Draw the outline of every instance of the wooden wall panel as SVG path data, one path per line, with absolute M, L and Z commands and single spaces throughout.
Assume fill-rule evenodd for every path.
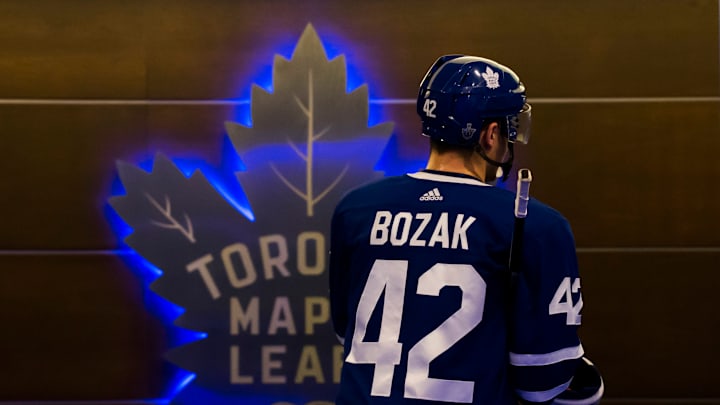
M 720 104 L 716 103 L 584 104 L 538 105 L 534 115 L 533 137 L 528 145 L 530 166 L 534 171 L 533 195 L 552 205 L 566 215 L 573 225 L 578 246 L 719 246 L 720 240 L 716 228 L 720 221 L 720 212 L 713 208 L 720 206 L 720 190 L 713 186 L 720 177 L 720 166 L 716 163 L 720 149 Z
M 148 107 L 148 151 L 162 152 L 171 157 L 202 159 L 214 166 L 219 165 L 222 157 L 222 153 L 227 134 L 225 128 L 225 121 L 237 122 L 247 113 L 249 105 L 188 105 L 184 106 L 164 105 Z
M 107 255 L 18 255 L 0 255 L 0 352 L 3 360 L 0 369 L 0 400 L 58 400 L 152 398 L 158 397 L 164 388 L 167 371 L 161 356 L 166 348 L 165 328 L 144 306 L 143 289 L 140 281 L 118 257 Z
M 103 215 L 105 200 L 110 195 L 116 160 L 136 155 L 146 149 L 145 111 L 143 107 L 125 106 L 67 106 L 63 105 L 29 106 L 0 105 L 0 149 L 4 157 L 0 161 L 0 171 L 3 175 L 0 187 L 0 249 L 102 249 L 117 245 L 116 239 Z
M 709 185 L 720 176 L 720 166 L 712 164 L 720 147 L 720 138 L 711 134 L 720 132 L 720 106 L 716 103 L 658 103 L 632 106 L 613 104 L 592 105 L 540 104 L 535 107 L 533 138 L 528 146 L 518 145 L 518 164 L 533 168 L 536 180 L 532 195 L 560 210 L 573 224 L 579 246 L 715 246 L 720 242 L 714 225 L 720 222 L 720 213 L 712 208 L 720 205 L 720 192 Z M 4 123 L 1 145 L 7 156 L 0 164 L 1 171 L 17 174 L 2 181 L 2 222 L 8 226 L 0 227 L 0 245 L 3 249 L 112 248 L 117 245 L 117 239 L 103 219 L 104 202 L 110 195 L 116 160 L 136 160 L 139 155 L 148 158 L 159 151 L 173 157 L 193 157 L 207 160 L 211 164 L 219 164 L 225 136 L 224 121 L 236 119 L 239 107 L 213 106 L 167 106 L 135 107 L 81 106 L 69 107 L 1 106 L 0 113 Z M 413 104 L 386 106 L 385 120 L 394 122 L 402 160 L 422 160 L 427 155 L 427 140 L 419 134 L 419 127 Z M 698 134 L 692 141 L 685 139 L 688 133 Z
M 0 49 L 4 50 L 0 67 L 0 94 L 6 97 L 71 98 L 223 98 L 236 97 L 246 89 L 260 69 L 270 64 L 278 46 L 290 50 L 307 23 L 313 23 L 321 36 L 337 46 L 348 44 L 339 51 L 360 68 L 364 80 L 377 86 L 375 94 L 381 97 L 412 97 L 423 72 L 438 55 L 455 52 L 486 55 L 514 67 L 538 96 L 717 95 L 720 88 L 717 72 L 717 2 L 709 0 L 658 0 L 650 7 L 620 0 L 594 2 L 556 1 L 550 4 L 518 0 L 497 2 L 448 1 L 441 4 L 430 0 L 416 1 L 410 8 L 405 1 L 279 1 L 253 2 L 248 1 L 180 2 L 167 0 L 112 2 L 99 2 L 33 0 L 4 2 L 0 7 Z M 675 76 L 682 86 L 667 85 Z
M 133 0 L 123 2 L 68 0 L 63 1 L 30 0 L 26 1 L 4 1 L 0 3 L 0 98 L 143 98 L 145 93 L 145 30 L 143 1 Z
M 313 23 L 320 36 L 348 45 L 341 51 L 360 68 L 362 76 L 375 87 L 377 97 L 403 98 L 414 97 L 423 73 L 438 56 L 449 52 L 485 55 L 512 66 L 530 87 L 532 96 L 582 96 L 717 95 L 720 88 L 718 78 L 717 1 L 668 0 L 654 1 L 651 6 L 619 0 L 607 0 L 599 2 L 553 1 L 552 4 L 519 0 L 486 2 L 421 0 L 409 5 L 404 1 L 314 1 L 298 2 L 265 1 L 259 2 L 220 1 L 211 3 L 155 1 L 148 8 L 148 95 L 152 98 L 230 98 L 247 86 L 259 64 L 269 64 L 275 51 L 267 47 L 292 45 L 307 23 Z M 682 86 L 668 85 L 680 74 Z
M 587 304 L 583 334 L 587 350 L 606 374 L 609 403 L 689 403 L 687 398 L 720 398 L 713 365 L 718 359 L 719 319 L 711 310 L 719 305 L 712 289 L 717 283 L 719 204 L 720 103 L 716 102 L 590 102 L 559 97 L 671 97 L 720 96 L 717 0 L 656 0 L 650 4 L 620 0 L 531 2 L 526 0 L 483 1 L 289 1 L 92 1 L 11 0 L 0 3 L 0 252 L 0 349 L 0 400 L 140 400 L 160 397 L 168 386 L 168 368 L 160 357 L 165 350 L 167 329 L 143 306 L 142 289 L 128 265 L 107 252 L 119 243 L 103 212 L 115 173 L 115 159 L 137 161 L 161 151 L 171 157 L 193 157 L 219 164 L 225 121 L 241 114 L 244 107 L 201 103 L 210 99 L 247 98 L 252 83 L 267 75 L 275 53 L 289 54 L 307 23 L 312 23 L 332 54 L 345 53 L 353 73 L 368 86 L 372 99 L 404 99 L 410 103 L 372 104 L 385 121 L 394 121 L 400 160 L 419 161 L 427 153 L 427 140 L 421 137 L 413 100 L 425 69 L 441 54 L 459 52 L 489 56 L 513 67 L 527 84 L 534 107 L 534 134 L 529 146 L 518 148 L 518 164 L 534 170 L 533 196 L 559 209 L 571 221 L 578 243 Z M 188 105 L 162 104 L 162 99 L 191 101 Z M 69 99 L 55 104 L 45 99 Z
M 608 397 L 690 398 L 720 398 L 720 393 L 715 366 L 720 360 L 720 319 L 715 310 L 720 304 L 720 299 L 715 291 L 720 279 L 717 270 L 720 252 L 704 253 L 655 252 L 651 253 L 579 253 L 579 259 L 583 280 L 582 288 L 585 302 L 581 332 L 587 355 L 596 360 L 606 379 Z
M 587 3 L 564 0 L 549 5 L 525 0 L 477 3 L 455 0 L 439 5 L 428 0 L 416 2 L 409 11 L 405 2 L 312 1 L 301 4 L 290 2 L 170 2 L 166 1 L 109 3 L 35 1 L 3 3 L 0 16 L 0 44 L 6 56 L 0 64 L 0 92 L 6 97 L 68 98 L 75 97 L 225 98 L 235 97 L 249 85 L 262 64 L 270 64 L 277 45 L 291 47 L 308 22 L 313 23 L 321 35 L 352 45 L 342 50 L 381 97 L 409 97 L 415 94 L 418 80 L 435 57 L 445 53 L 460 52 L 487 55 L 515 67 L 537 96 L 717 95 L 720 86 L 714 65 L 718 59 L 716 2 L 708 0 L 656 1 L 651 8 L 617 0 Z M 667 78 L 679 76 L 683 86 L 665 85 Z M 497 24 L 496 20 L 505 18 L 513 23 Z M 266 27 L 284 27 L 278 31 Z

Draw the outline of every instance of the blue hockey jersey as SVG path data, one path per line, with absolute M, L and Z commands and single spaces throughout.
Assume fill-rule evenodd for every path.
M 508 266 L 513 226 L 514 195 L 506 190 L 492 187 L 472 177 L 459 174 L 426 170 L 421 172 L 386 178 L 348 193 L 337 206 L 332 219 L 329 275 L 331 314 L 335 331 L 343 341 L 345 358 L 336 404 L 436 404 L 459 403 L 503 405 L 517 404 L 518 398 L 536 402 L 548 401 L 567 388 L 583 350 L 577 334 L 582 303 L 573 235 L 567 222 L 556 210 L 531 199 L 525 226 L 522 265 L 512 283 Z

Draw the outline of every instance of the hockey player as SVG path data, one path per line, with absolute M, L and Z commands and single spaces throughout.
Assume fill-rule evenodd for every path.
M 577 333 L 583 304 L 572 232 L 564 217 L 550 207 L 531 199 L 524 228 L 524 244 L 521 265 L 512 281 L 508 265 L 513 227 L 514 193 L 493 186 L 499 167 L 507 175 L 512 164 L 514 142 L 528 143 L 530 115 L 524 87 L 513 70 L 486 58 L 457 55 L 440 57 L 422 80 L 416 104 L 424 135 L 430 138 L 430 154 L 425 171 L 390 177 L 349 192 L 336 207 L 332 220 L 330 266 L 330 298 L 333 327 L 344 345 L 344 362 L 336 404 L 437 404 L 458 403 L 500 405 L 524 403 L 550 403 L 560 396 L 558 403 L 593 404 L 603 395 L 599 376 L 586 359 Z M 570 386 L 579 369 L 583 375 Z

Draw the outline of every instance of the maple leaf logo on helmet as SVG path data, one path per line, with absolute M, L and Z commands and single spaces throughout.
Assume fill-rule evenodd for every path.
M 495 73 L 488 65 L 488 67 L 486 67 L 486 72 L 481 74 L 483 78 L 486 82 L 488 88 L 493 89 L 500 87 L 499 80 L 499 75 L 496 71 Z

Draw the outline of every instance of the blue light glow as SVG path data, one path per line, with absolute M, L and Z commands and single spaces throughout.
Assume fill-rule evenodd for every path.
M 398 142 L 397 135 L 393 135 L 389 140 L 379 160 L 375 166 L 375 170 L 384 172 L 385 176 L 391 176 L 414 172 L 421 170 L 425 167 L 427 161 L 425 157 L 414 159 L 401 159 L 399 155 L 400 151 Z
M 105 204 L 105 217 L 117 237 L 120 249 L 118 255 L 141 281 L 143 286 L 143 299 L 146 310 L 158 319 L 167 331 L 167 347 L 181 346 L 207 337 L 207 333 L 176 327 L 173 322 L 186 310 L 155 293 L 149 288 L 150 284 L 162 275 L 162 270 L 150 263 L 123 242 L 133 231 L 112 208 L 109 204 Z M 228 139 L 223 147 L 223 157 L 220 168 L 214 168 L 201 159 L 172 159 L 173 162 L 186 177 L 190 177 L 198 169 L 227 201 L 252 221 L 253 215 L 248 202 L 238 183 L 234 179 L 234 173 L 244 168 L 238 157 L 230 153 L 232 147 Z M 195 379 L 195 374 L 174 366 L 173 375 L 169 378 L 168 386 L 161 399 L 148 401 L 158 403 L 167 403 Z M 111 196 L 125 196 L 125 190 L 117 174 L 111 183 Z M 147 172 L 152 172 L 153 159 L 138 158 L 136 165 Z
M 229 120 L 247 127 L 252 127 L 252 112 L 250 104 L 242 104 L 234 106 L 231 116 Z
M 252 82 L 240 85 L 236 91 L 237 97 L 226 101 L 237 102 L 232 120 L 248 127 L 252 127 L 251 106 L 251 88 L 255 85 L 273 94 L 273 71 L 274 55 L 279 55 L 287 60 L 291 60 L 300 32 L 297 36 L 284 36 L 275 39 L 275 43 L 268 44 L 269 48 L 275 51 L 265 57 L 261 54 L 257 59 L 257 68 L 251 72 Z M 360 72 L 365 71 L 367 66 L 362 66 L 362 61 L 356 60 L 347 50 L 353 48 L 347 39 L 325 27 L 321 28 L 316 27 L 316 32 L 320 38 L 328 60 L 332 60 L 341 55 L 345 55 L 346 63 L 346 91 L 349 92 L 366 83 Z M 383 121 L 379 117 L 380 108 L 373 109 L 371 103 L 370 126 Z M 379 96 L 375 92 L 379 88 L 367 86 L 370 100 Z
M 345 55 L 346 59 L 346 90 L 349 92 L 364 84 L 365 83 L 360 72 L 360 68 L 355 60 L 351 61 L 347 50 L 352 48 L 345 42 L 348 41 L 340 35 L 326 30 L 318 30 L 318 36 L 322 39 L 322 43 L 329 60 L 332 60 L 341 55 Z
M 144 290 L 143 298 L 146 309 L 158 319 L 167 330 L 168 347 L 176 347 L 206 338 L 207 333 L 178 328 L 173 322 L 184 312 L 183 308 L 154 293 L 148 286 L 164 273 L 135 252 L 122 241 L 133 231 L 109 205 L 105 204 L 106 218 L 118 239 L 120 250 L 119 256 L 142 282 Z M 170 156 L 171 160 L 186 177 L 190 177 L 199 170 L 208 181 L 229 203 L 250 220 L 254 222 L 254 215 L 246 195 L 236 177 L 236 172 L 245 171 L 246 167 L 237 154 L 229 139 L 226 135 L 223 140 L 221 161 L 218 166 L 208 164 L 206 158 L 190 155 L 180 158 Z M 193 373 L 174 366 L 174 370 L 163 393 L 163 398 L 145 400 L 150 403 L 167 404 L 182 391 L 183 402 L 197 399 L 196 403 L 228 404 L 237 402 L 237 397 L 217 393 L 192 384 L 197 376 Z M 322 29 L 317 30 L 330 61 L 341 54 L 346 54 L 347 92 L 352 91 L 364 83 L 359 71 L 363 69 L 342 50 L 351 48 L 342 37 Z M 399 159 L 396 140 L 394 136 L 376 166 L 376 170 L 384 171 L 386 175 L 397 174 L 424 166 L 425 161 L 411 161 Z M 228 119 L 249 127 L 251 126 L 250 86 L 243 86 L 236 99 L 226 101 L 236 102 L 233 114 Z M 256 58 L 260 62 L 257 66 L 254 83 L 269 92 L 273 91 L 272 80 L 273 58 Z M 287 36 L 273 46 L 274 52 L 290 60 L 297 43 L 297 37 Z M 382 103 L 370 103 L 368 125 L 372 126 L 385 121 Z M 151 172 L 154 158 L 138 154 L 128 160 L 147 172 Z M 111 196 L 121 196 L 126 193 L 117 174 L 111 185 Z M 276 402 L 278 398 L 244 398 L 244 403 L 251 403 L 255 400 L 272 400 Z
M 187 372 L 179 373 L 178 374 L 173 382 L 169 385 L 173 388 L 166 393 L 166 397 L 170 399 L 174 398 L 177 394 L 184 390 L 196 377 L 196 374 Z
M 236 394 L 224 393 L 213 390 L 207 389 L 195 384 L 188 386 L 183 390 L 178 401 L 180 405 L 210 404 L 215 405 L 260 404 L 266 404 L 271 403 L 280 404 L 285 403 L 301 405 L 311 403 L 308 398 L 298 396 L 262 395 L 246 395 L 239 399 Z
M 254 221 L 254 216 L 248 199 L 235 177 L 236 172 L 245 171 L 245 166 L 234 151 L 229 138 L 225 135 L 223 145 L 222 160 L 219 167 L 213 167 L 204 160 L 197 158 L 173 158 L 172 161 L 185 176 L 189 178 L 197 171 L 199 170 L 209 182 L 227 202 L 251 221 Z
M 147 311 L 159 320 L 167 332 L 167 347 L 174 347 L 190 343 L 207 337 L 207 333 L 176 327 L 173 323 L 185 310 L 181 307 L 176 305 L 151 291 L 149 285 L 156 279 L 162 275 L 162 271 L 128 248 L 120 251 L 118 255 L 141 281 L 143 285 L 143 295 L 144 305 Z M 162 398 L 145 400 L 146 402 L 162 404 L 167 403 L 194 378 L 195 374 L 172 365 L 171 376 Z M 115 217 L 109 216 L 108 220 L 111 226 L 120 234 L 130 229 L 115 213 Z

